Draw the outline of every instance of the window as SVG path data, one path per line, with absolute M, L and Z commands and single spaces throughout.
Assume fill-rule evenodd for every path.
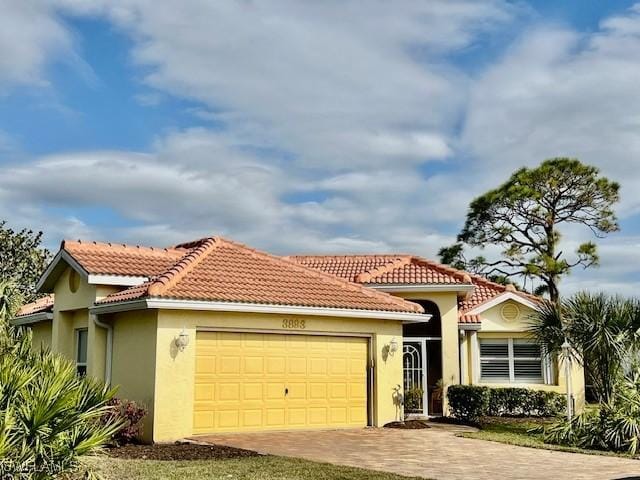
M 480 368 L 482 381 L 500 383 L 506 382 L 513 383 L 517 382 L 528 383 L 543 383 L 543 361 L 540 346 L 525 339 L 504 338 L 506 339 L 480 339 Z
M 88 329 L 80 329 L 76 331 L 76 367 L 78 375 L 82 376 L 86 375 L 87 367 L 87 357 L 88 335 Z

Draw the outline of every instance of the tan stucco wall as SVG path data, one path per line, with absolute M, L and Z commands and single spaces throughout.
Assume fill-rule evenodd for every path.
M 143 310 L 114 314 L 110 320 L 113 326 L 112 386 L 118 386 L 117 397 L 135 401 L 146 407 L 148 411 L 143 427 L 143 439 L 149 442 L 153 440 L 154 403 L 156 379 L 156 342 L 157 310 Z M 169 377 L 163 379 L 171 390 L 171 384 L 178 380 Z
M 396 321 L 353 319 L 348 318 L 262 314 L 177 311 L 163 310 L 158 313 L 158 326 L 156 350 L 156 374 L 153 440 L 157 442 L 172 441 L 192 434 L 194 393 L 195 357 L 195 336 L 198 329 L 209 328 L 262 330 L 277 333 L 331 334 L 346 333 L 368 335 L 372 337 L 372 346 L 375 374 L 373 423 L 378 427 L 399 418 L 399 412 L 393 400 L 394 387 L 403 384 L 402 361 L 401 351 L 392 356 L 385 354 L 385 348 L 394 336 L 400 343 L 402 335 L 401 323 Z M 284 319 L 305 319 L 306 329 L 294 331 L 282 328 Z M 191 343 L 182 353 L 176 349 L 174 341 L 184 327 Z
M 53 321 L 49 320 L 36 323 L 30 326 L 32 334 L 32 348 L 35 350 L 39 350 L 42 348 L 50 348 L 52 341 L 52 322 Z

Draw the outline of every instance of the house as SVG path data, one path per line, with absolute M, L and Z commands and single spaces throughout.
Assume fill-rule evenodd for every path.
M 118 396 L 142 402 L 149 410 L 143 431 L 147 441 L 166 442 L 197 434 L 241 431 L 381 426 L 402 416 L 402 392 L 413 396 L 409 414 L 423 416 L 446 412 L 446 387 L 457 383 L 529 387 L 566 393 L 565 371 L 526 338 L 526 316 L 536 308 L 540 299 L 412 255 L 297 256 L 277 257 L 216 236 L 167 248 L 158 248 L 66 240 L 40 280 L 37 288 L 48 296 L 23 307 L 13 321 L 32 329 L 35 346 L 45 346 L 74 360 L 78 373 L 94 376 L 119 387 Z M 572 385 L 578 406 L 584 401 L 583 371 L 573 366 Z

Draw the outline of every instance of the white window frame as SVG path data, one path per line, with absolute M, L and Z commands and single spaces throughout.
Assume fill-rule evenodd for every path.
M 84 368 L 84 373 L 86 376 L 87 368 L 87 362 L 89 346 L 88 343 L 88 328 L 80 328 L 76 329 L 75 342 L 75 353 L 76 373 L 80 374 L 79 368 L 82 367 Z M 84 362 L 79 361 L 80 351 L 80 339 L 81 333 L 83 333 L 86 332 L 86 341 L 87 339 L 86 348 L 86 357 Z
M 528 377 L 516 378 L 515 373 L 515 369 L 514 340 L 521 341 L 524 343 L 533 343 L 521 338 L 507 337 L 503 338 L 480 338 L 478 351 L 479 361 L 479 377 L 481 383 L 496 383 L 523 384 L 549 384 L 549 369 L 547 360 L 542 353 L 542 348 L 540 357 L 518 357 L 517 360 L 530 361 L 539 361 L 541 365 L 541 376 L 536 378 Z M 509 374 L 509 378 L 487 378 L 482 376 L 482 360 L 504 361 L 508 361 Z M 481 347 L 482 343 L 489 344 L 493 342 L 496 344 L 504 344 L 505 340 L 508 348 L 508 353 L 507 357 L 488 356 L 482 356 L 481 351 Z

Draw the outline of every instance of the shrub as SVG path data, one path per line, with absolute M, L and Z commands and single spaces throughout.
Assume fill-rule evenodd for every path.
M 482 416 L 556 416 L 564 410 L 566 403 L 565 396 L 555 392 L 541 391 L 523 388 L 492 388 L 473 385 L 455 385 L 448 388 L 449 405 L 453 416 L 466 420 L 475 420 Z
M 625 451 L 634 455 L 640 451 L 640 377 L 636 376 L 621 383 L 615 388 L 612 400 L 601 404 L 599 410 L 591 410 L 573 418 L 571 422 L 564 418 L 545 430 L 545 441 L 550 443 L 621 452 Z
M 74 365 L 65 359 L 48 351 L 33 352 L 31 348 L 31 334 L 3 325 L 0 329 L 0 457 L 3 461 L 1 467 L 2 478 L 48 479 L 74 470 L 78 467 L 80 457 L 103 446 L 120 426 L 116 421 L 101 423 L 100 419 L 108 408 L 107 403 L 114 393 L 103 384 L 94 380 L 77 376 Z
M 489 390 L 487 387 L 466 385 L 455 385 L 449 387 L 447 395 L 449 402 L 449 407 L 453 416 L 462 420 L 474 421 L 487 413 L 489 406 Z
M 148 411 L 134 402 L 117 398 L 112 398 L 107 404 L 110 408 L 103 416 L 101 422 L 105 424 L 116 422 L 123 426 L 112 436 L 112 442 L 118 445 L 134 443 L 142 435 L 142 421 Z

